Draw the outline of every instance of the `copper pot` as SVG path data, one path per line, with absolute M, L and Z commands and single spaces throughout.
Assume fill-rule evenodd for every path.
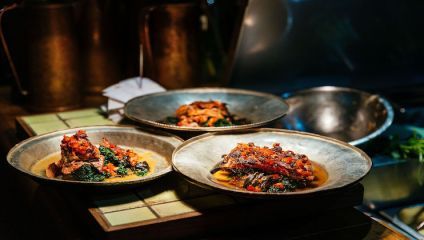
M 123 32 L 122 27 L 120 7 L 119 1 L 113 0 L 81 0 L 79 8 L 79 31 L 81 47 L 82 74 L 84 81 L 84 91 L 92 94 L 100 93 L 103 89 L 123 79 L 123 65 L 122 46 L 121 41 Z
M 198 54 L 199 50 L 199 20 L 200 16 L 198 3 L 176 3 L 174 4 L 165 4 L 156 6 L 152 6 L 144 10 L 142 22 L 141 38 L 144 43 L 147 60 L 147 68 L 146 75 L 151 77 L 166 88 L 171 89 L 188 87 L 196 85 L 199 75 L 199 58 Z
M 24 4 L 20 6 L 14 5 L 8 6 L 1 10 L 0 17 L 0 26 L 1 26 L 4 14 L 10 10 L 15 9 L 12 30 L 11 34 L 19 33 L 20 41 L 13 41 L 17 54 L 13 54 L 13 59 L 5 37 L 8 33 L 4 34 L 2 29 L 0 29 L 2 43 L 14 77 L 20 93 L 25 97 L 25 102 L 30 110 L 39 112 L 44 111 L 59 111 L 76 108 L 80 106 L 81 93 L 80 88 L 80 73 L 78 41 L 76 37 L 76 26 L 74 14 L 74 3 L 52 3 Z M 14 60 L 19 63 L 15 64 Z
M 145 56 L 144 72 L 149 77 L 158 82 L 166 88 L 171 89 L 201 86 L 221 86 L 226 84 L 232 67 L 232 61 L 243 14 L 246 4 L 245 0 L 230 2 L 221 1 L 221 5 L 226 5 L 235 9 L 231 14 L 230 21 L 225 23 L 232 26 L 232 33 L 226 38 L 221 36 L 217 24 L 218 14 L 211 12 L 211 8 L 205 0 L 198 1 L 193 0 L 177 1 L 166 0 L 157 2 L 147 1 L 141 5 L 142 9 L 139 19 L 140 24 L 139 28 L 140 38 Z

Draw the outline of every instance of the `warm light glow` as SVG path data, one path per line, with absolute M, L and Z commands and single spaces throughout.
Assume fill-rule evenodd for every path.
M 248 27 L 252 27 L 255 23 L 254 18 L 250 16 L 246 17 L 244 21 L 244 25 L 246 25 Z
M 261 42 L 258 42 L 258 43 L 254 45 L 251 49 L 248 50 L 250 54 L 253 54 L 261 51 L 265 49 L 266 47 L 266 45 Z

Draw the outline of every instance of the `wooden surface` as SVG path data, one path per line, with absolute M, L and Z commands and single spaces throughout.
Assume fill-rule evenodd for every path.
M 81 218 L 85 213 L 73 208 L 74 204 L 72 199 L 66 197 L 66 193 L 53 187 L 47 186 L 41 186 L 25 176 L 20 175 L 6 164 L 5 157 L 3 157 L 4 161 L 0 163 L 0 182 L 3 192 L 1 200 L 2 211 L 0 211 L 0 217 L 1 223 L 0 228 L 2 239 L 92 239 L 103 234 L 101 230 L 91 231 L 95 223 L 88 218 Z M 235 238 L 240 239 L 277 236 L 293 239 L 303 229 L 317 229 L 313 235 L 297 236 L 303 239 L 316 239 L 329 237 L 333 239 L 406 239 L 352 208 L 341 211 L 328 211 L 315 217 L 314 224 L 300 224 L 296 222 L 289 222 L 292 226 L 287 231 L 281 232 L 281 223 L 277 220 L 267 225 L 255 226 L 249 225 L 250 219 L 246 218 L 246 226 L 226 231 L 219 228 L 209 229 L 206 221 L 192 227 L 206 229 L 207 231 L 199 235 L 195 231 L 191 237 L 195 238 L 210 239 Z M 12 104 L 9 98 L 9 89 L 0 87 L 0 118 L 2 122 L 0 126 L 0 153 L 4 156 L 10 148 L 17 142 L 14 118 L 19 115 L 24 115 L 28 114 L 24 109 L 17 105 Z M 232 219 L 226 218 L 219 218 L 222 224 Z M 132 233 L 124 233 L 126 237 Z M 341 238 L 336 236 L 344 236 Z

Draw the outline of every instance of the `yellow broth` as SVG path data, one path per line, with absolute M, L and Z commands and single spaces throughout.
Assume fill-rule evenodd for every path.
M 229 176 L 229 172 L 223 170 L 219 170 L 213 174 L 212 175 L 212 180 L 217 183 L 224 186 L 231 188 L 241 189 L 245 189 L 241 186 L 243 186 L 244 180 L 239 180 L 237 181 L 232 178 Z M 315 162 L 311 161 L 312 164 L 313 174 L 315 177 L 314 181 L 312 181 L 309 187 L 296 189 L 295 191 L 300 191 L 317 187 L 323 184 L 327 181 L 328 177 L 328 173 L 327 172 L 322 166 Z
M 157 153 L 150 151 L 138 148 L 134 148 L 133 151 L 139 155 L 139 161 L 146 161 L 150 168 L 148 173 L 144 176 L 138 176 L 130 170 L 128 171 L 128 175 L 121 177 L 122 176 L 117 176 L 105 179 L 104 182 L 109 182 L 128 181 L 135 180 L 146 176 L 154 172 L 157 159 L 162 158 Z M 46 177 L 46 170 L 48 166 L 52 163 L 57 162 L 61 157 L 61 152 L 57 152 L 49 155 L 40 160 L 34 164 L 31 168 L 31 172 L 32 172 L 38 175 Z M 63 178 L 63 176 L 60 176 L 56 178 Z M 67 176 L 71 179 L 73 177 Z M 124 148 L 127 149 L 129 148 Z

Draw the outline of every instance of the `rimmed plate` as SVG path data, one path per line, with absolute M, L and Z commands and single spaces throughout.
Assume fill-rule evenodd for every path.
M 203 132 L 228 131 L 239 129 L 247 129 L 265 125 L 284 116 L 287 112 L 289 108 L 282 98 L 274 95 L 260 92 L 237 89 L 225 88 L 194 88 L 190 89 L 176 90 L 151 94 L 134 98 L 127 102 L 124 109 L 126 116 L 135 121 L 152 126 L 164 129 L 180 131 Z M 175 112 L 179 106 L 197 101 L 208 101 L 211 100 L 217 100 L 227 104 L 230 113 L 242 118 L 245 118 L 252 123 L 234 126 L 218 127 L 182 127 L 174 125 L 161 123 L 166 117 L 175 116 Z
M 17 144 L 10 150 L 7 156 L 8 163 L 13 167 L 27 175 L 33 177 L 36 181 L 60 184 L 93 187 L 120 187 L 137 185 L 154 180 L 172 171 L 171 160 L 172 153 L 175 148 L 182 143 L 181 139 L 170 134 L 159 131 L 150 131 L 128 126 L 94 126 L 92 127 L 85 127 L 63 130 L 32 137 Z M 88 182 L 73 180 L 67 180 L 56 178 L 49 178 L 42 174 L 31 171 L 34 164 L 49 155 L 55 153 L 60 152 L 60 143 L 64 135 L 73 135 L 79 129 L 85 130 L 91 142 L 96 145 L 100 143 L 103 137 L 108 138 L 112 143 L 129 148 L 137 148 L 155 153 L 154 164 L 154 172 L 144 177 L 133 180 L 110 182 Z
M 223 191 L 227 193 L 240 195 L 250 197 L 273 198 L 292 196 L 304 196 L 308 194 L 324 192 L 342 188 L 357 182 L 363 178 L 369 171 L 372 165 L 371 159 L 361 150 L 349 144 L 330 138 L 308 133 L 287 130 L 262 128 L 263 129 L 256 129 L 233 132 L 229 134 L 217 133 L 208 133 L 191 139 L 185 142 L 174 151 L 172 158 L 173 168 L 191 182 L 204 187 Z M 221 160 L 221 156 L 230 152 L 231 149 L 241 142 L 245 143 L 252 142 L 259 146 L 272 146 L 273 143 L 279 142 L 284 150 L 291 150 L 298 153 L 307 155 L 310 159 L 324 168 L 328 175 L 328 179 L 321 185 L 315 188 L 293 192 L 281 193 L 250 192 L 242 189 L 238 189 L 222 185 L 212 180 L 212 176 L 210 172 Z

